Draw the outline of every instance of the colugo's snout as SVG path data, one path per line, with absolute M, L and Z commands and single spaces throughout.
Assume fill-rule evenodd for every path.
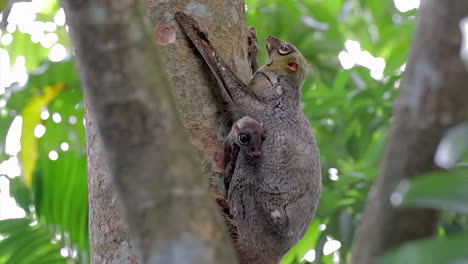
M 266 42 L 266 47 L 267 51 L 269 54 L 274 50 L 278 49 L 281 44 L 283 44 L 283 41 L 271 35 L 267 37 Z

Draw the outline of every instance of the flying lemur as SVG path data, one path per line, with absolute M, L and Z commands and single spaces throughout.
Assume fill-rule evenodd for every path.
M 240 151 L 244 152 L 252 163 L 258 162 L 261 152 L 261 145 L 265 138 L 263 132 L 263 124 L 247 116 L 245 116 L 236 121 L 232 126 L 231 130 L 224 140 L 223 147 L 223 152 L 215 157 L 214 166 L 216 170 L 224 173 L 224 182 L 226 194 L 228 193 L 231 180 L 236 164 L 237 158 Z
M 258 162 L 251 163 L 248 153 L 239 152 L 228 190 L 228 201 L 231 224 L 236 228 L 237 236 L 235 241 L 242 264 L 278 264 L 282 258 L 305 234 L 315 214 L 322 190 L 319 150 L 309 123 L 300 107 L 301 89 L 307 75 L 308 67 L 305 59 L 295 46 L 272 36 L 268 36 L 266 47 L 268 58 L 267 64 L 256 70 L 249 84 L 244 84 L 216 54 L 208 39 L 208 35 L 202 31 L 195 20 L 182 12 L 176 12 L 176 18 L 184 31 L 205 60 L 217 81 L 221 90 L 222 99 L 227 103 L 228 111 L 234 120 L 247 116 L 262 123 L 265 139 L 262 143 L 262 153 L 258 158 Z M 250 65 L 256 65 L 256 58 Z

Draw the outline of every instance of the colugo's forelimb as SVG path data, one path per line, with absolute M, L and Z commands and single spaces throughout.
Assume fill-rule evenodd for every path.
M 185 13 L 179 11 L 174 14 L 176 19 L 186 34 L 202 56 L 209 67 L 221 88 L 221 94 L 224 100 L 228 105 L 228 110 L 234 119 L 237 119 L 241 117 L 238 113 L 238 102 L 241 100 L 245 100 L 248 92 L 246 88 L 246 84 L 236 76 L 223 60 L 219 58 L 210 43 L 206 33 L 199 26 L 198 22 Z

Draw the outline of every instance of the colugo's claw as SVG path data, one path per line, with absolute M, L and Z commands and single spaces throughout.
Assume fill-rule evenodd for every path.
M 259 67 L 257 57 L 258 57 L 258 53 L 260 50 L 260 48 L 258 44 L 256 31 L 254 27 L 249 27 L 248 30 L 248 46 L 249 44 L 248 51 L 248 57 L 252 73 L 252 75 L 256 72 Z

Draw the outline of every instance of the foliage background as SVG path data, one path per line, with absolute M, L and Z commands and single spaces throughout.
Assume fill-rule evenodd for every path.
M 310 76 L 303 88 L 303 106 L 315 132 L 320 147 L 323 171 L 324 191 L 317 216 L 306 236 L 282 261 L 286 264 L 311 261 L 317 263 L 344 263 L 348 261 L 354 233 L 362 215 L 368 191 L 377 171 L 391 122 L 392 113 L 408 54 L 418 10 L 402 12 L 395 7 L 398 1 L 386 0 L 246 0 L 248 24 L 256 28 L 261 46 L 268 35 L 274 35 L 295 44 L 305 55 L 310 65 Z M 15 4 L 28 5 L 33 17 L 25 13 L 10 20 L 0 35 L 0 152 L 1 156 L 0 179 L 9 180 L 2 187 L 2 193 L 10 192 L 16 203 L 25 212 L 17 214 L 14 219 L 0 220 L 0 263 L 87 263 L 89 259 L 89 246 L 87 224 L 87 193 L 83 98 L 77 73 L 70 56 L 71 49 L 66 26 L 60 19 L 62 11 L 57 0 Z M 412 263 L 444 263 L 454 259 L 468 259 L 468 253 L 462 247 L 468 244 L 468 217 L 467 170 L 462 167 L 448 173 L 447 177 L 433 177 L 421 183 L 414 183 L 403 200 L 403 205 L 424 206 L 447 209 L 440 224 L 439 237 L 405 246 L 381 260 L 386 263 L 401 263 L 398 258 L 403 258 Z M 20 151 L 9 151 L 8 146 L 21 132 Z M 17 161 L 21 167 L 21 173 L 11 172 Z M 13 76 L 21 76 L 21 68 L 29 78 L 16 80 Z M 425 252 L 431 252 L 431 259 L 427 259 Z M 261 53 L 260 61 L 265 61 L 265 54 Z M 437 192 L 433 192 L 433 186 L 440 186 Z M 6 206 L 6 195 L 0 203 Z

